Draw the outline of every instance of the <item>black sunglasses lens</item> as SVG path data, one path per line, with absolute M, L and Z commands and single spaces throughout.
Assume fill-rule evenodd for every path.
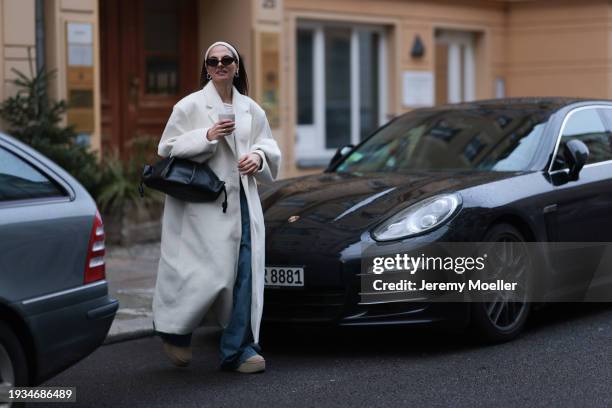
M 219 62 L 220 61 L 216 58 L 210 58 L 206 60 L 206 64 L 209 66 L 217 66 Z
M 226 56 L 222 58 L 221 61 L 224 66 L 228 66 L 234 62 L 236 60 L 232 57 Z

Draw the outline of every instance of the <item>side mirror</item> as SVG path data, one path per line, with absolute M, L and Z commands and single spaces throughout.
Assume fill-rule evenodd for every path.
M 587 161 L 589 154 L 589 150 L 587 146 L 581 141 L 576 139 L 572 139 L 565 143 L 564 156 L 565 160 L 569 167 L 569 178 L 574 180 L 578 178 L 579 173 Z
M 330 161 L 328 165 L 328 169 L 332 167 L 336 162 L 348 154 L 354 147 L 354 145 L 350 144 L 338 148 Z

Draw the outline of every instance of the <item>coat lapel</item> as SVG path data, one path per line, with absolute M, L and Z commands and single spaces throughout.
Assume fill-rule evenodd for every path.
M 249 149 L 249 138 L 251 127 L 251 117 L 247 98 L 240 94 L 234 86 L 233 90 L 232 101 L 236 121 L 236 131 L 231 135 L 223 138 L 237 159 Z M 223 103 L 211 80 L 203 89 L 204 94 L 206 101 L 206 107 L 208 116 L 212 123 L 217 123 L 219 120 L 219 114 L 225 112 Z
M 236 131 L 234 135 L 238 149 L 238 158 L 248 152 L 250 148 L 251 136 L 251 116 L 247 97 L 239 93 L 235 86 L 233 89 L 233 98 L 232 102 L 236 117 Z

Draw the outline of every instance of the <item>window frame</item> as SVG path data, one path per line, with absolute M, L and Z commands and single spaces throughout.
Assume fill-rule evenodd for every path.
M 53 183 L 63 195 L 42 197 L 7 200 L 0 200 L 0 208 L 7 208 L 24 206 L 29 205 L 37 205 L 51 203 L 67 202 L 75 200 L 75 193 L 68 183 L 59 177 L 53 172 L 49 168 L 41 166 L 39 162 L 35 162 L 35 158 L 30 155 L 25 151 L 14 145 L 0 138 L 0 149 L 3 149 L 17 158 L 30 166 Z
M 612 109 L 612 105 L 595 104 L 593 105 L 581 106 L 571 109 L 564 117 L 562 123 L 558 132 L 555 147 L 551 156 L 550 162 L 547 168 L 547 173 L 551 175 L 560 172 L 569 172 L 569 168 L 565 168 L 554 170 L 552 170 L 560 145 L 561 140 L 567 123 L 573 114 L 580 111 L 590 109 L 595 109 L 596 111 L 600 109 Z M 610 125 L 610 131 L 612 131 L 612 123 L 607 119 L 600 112 L 596 112 L 607 131 Z M 612 159 L 608 159 L 600 162 L 585 164 L 583 168 L 587 168 L 612 163 Z
M 296 159 L 298 167 L 317 167 L 326 166 L 335 153 L 336 148 L 326 148 L 325 97 L 325 39 L 324 30 L 328 27 L 336 27 L 347 28 L 351 30 L 351 59 L 350 63 L 351 81 L 351 98 L 350 102 L 351 110 L 350 124 L 351 128 L 350 143 L 357 146 L 361 141 L 360 134 L 361 126 L 359 112 L 360 108 L 359 69 L 359 47 L 358 38 L 359 32 L 364 30 L 378 34 L 378 63 L 380 67 L 377 80 L 378 86 L 378 123 L 376 130 L 387 122 L 388 77 L 386 71 L 388 50 L 387 45 L 388 40 L 384 26 L 380 25 L 348 22 L 309 20 L 299 20 L 295 29 L 295 37 L 297 42 L 297 30 L 311 30 L 313 37 L 313 59 L 312 63 L 313 81 L 313 123 L 301 125 L 297 123 L 298 112 L 297 97 L 295 111 L 297 140 L 294 146 Z M 296 61 L 295 77 L 297 85 L 297 58 Z M 309 139 L 310 142 L 300 142 L 300 138 Z

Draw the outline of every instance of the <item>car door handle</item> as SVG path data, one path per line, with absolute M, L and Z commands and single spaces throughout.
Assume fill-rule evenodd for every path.
M 543 214 L 545 214 L 553 212 L 557 210 L 557 204 L 550 204 L 552 205 L 548 205 L 543 208 Z

